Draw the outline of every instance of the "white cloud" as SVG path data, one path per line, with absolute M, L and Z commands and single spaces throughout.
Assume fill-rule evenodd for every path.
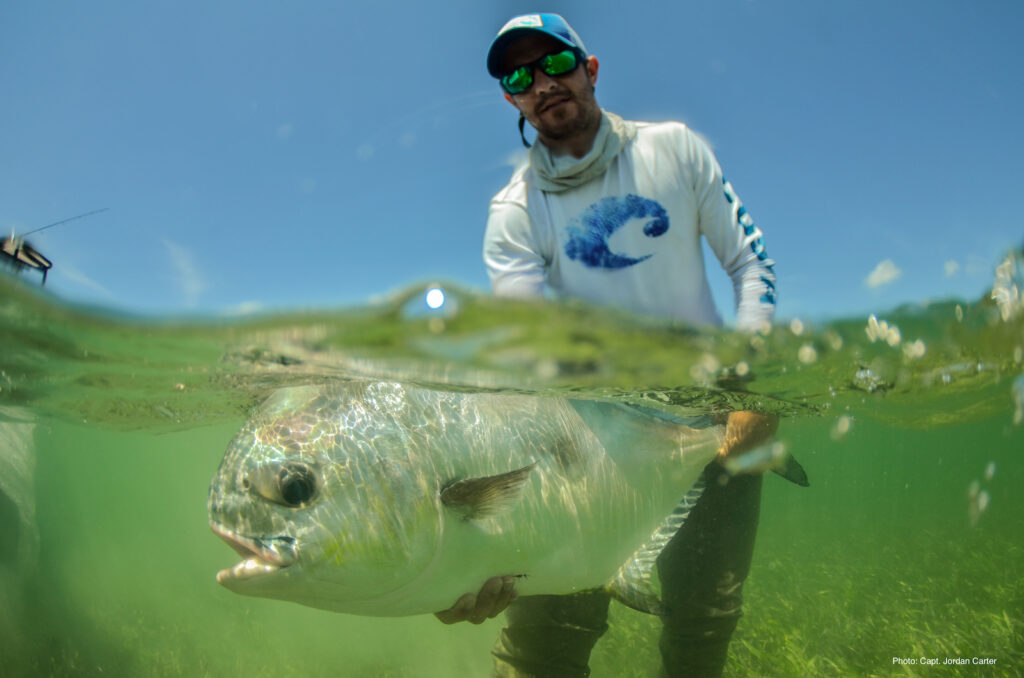
M 263 303 L 256 301 L 246 301 L 225 309 L 221 313 L 225 316 L 239 316 L 248 315 L 261 312 L 263 309 Z
M 180 245 L 164 238 L 163 243 L 168 252 L 171 264 L 177 275 L 177 282 L 180 290 L 185 299 L 186 306 L 191 307 L 195 306 L 200 296 L 206 290 L 206 284 L 198 270 L 191 252 Z
M 417 135 L 410 131 L 401 135 L 398 139 L 398 143 L 400 147 L 408 149 L 415 145 L 417 141 Z
M 356 154 L 359 160 L 364 161 L 368 161 L 375 154 L 375 149 L 372 145 L 367 143 L 367 144 L 360 145 L 356 151 Z
M 898 279 L 902 274 L 902 272 L 891 259 L 886 259 L 878 264 L 865 280 L 865 284 L 869 287 L 874 288 L 880 287 L 891 283 Z
M 514 170 L 527 163 L 529 159 L 529 151 L 523 147 L 510 153 L 506 156 L 500 166 L 505 166 L 510 167 Z
M 293 126 L 289 123 L 282 123 L 278 128 L 276 133 L 278 138 L 282 140 L 286 140 L 290 138 L 294 131 Z
M 952 277 L 959 272 L 960 266 L 958 262 L 954 260 L 949 260 L 944 263 L 945 276 L 948 278 Z
M 59 273 L 70 281 L 99 293 L 108 298 L 113 298 L 113 294 L 101 284 L 95 281 L 68 264 L 63 264 L 59 269 Z

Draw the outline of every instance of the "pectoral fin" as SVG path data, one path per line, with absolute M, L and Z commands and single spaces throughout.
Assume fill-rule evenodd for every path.
M 452 482 L 443 488 L 440 495 L 442 503 L 450 509 L 460 514 L 467 520 L 491 517 L 508 510 L 519 498 L 535 464 L 507 473 L 492 476 L 469 478 Z

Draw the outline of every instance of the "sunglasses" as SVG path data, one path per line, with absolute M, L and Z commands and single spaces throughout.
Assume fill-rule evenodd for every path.
M 583 60 L 583 54 L 579 50 L 571 48 L 560 52 L 547 55 L 527 64 L 522 65 L 500 79 L 501 86 L 510 95 L 520 94 L 528 90 L 534 82 L 534 69 L 538 67 L 548 76 L 562 76 L 570 73 L 576 69 Z

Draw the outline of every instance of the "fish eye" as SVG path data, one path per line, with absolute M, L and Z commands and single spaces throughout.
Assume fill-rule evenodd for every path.
M 283 465 L 276 477 L 278 491 L 282 503 L 288 506 L 297 508 L 307 505 L 315 496 L 317 489 L 317 480 L 315 472 L 305 464 L 297 462 L 290 462 Z

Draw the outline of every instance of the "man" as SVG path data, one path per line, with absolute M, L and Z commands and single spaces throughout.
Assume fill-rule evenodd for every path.
M 520 112 L 520 133 L 526 121 L 537 131 L 537 142 L 530 150 L 529 162 L 491 202 L 484 244 L 484 257 L 496 295 L 538 298 L 549 288 L 559 294 L 701 325 L 721 325 L 705 274 L 700 240 L 703 236 L 734 283 L 739 328 L 755 330 L 770 324 L 775 304 L 773 263 L 766 255 L 761 234 L 747 214 L 707 145 L 681 123 L 639 123 L 626 121 L 598 107 L 594 94 L 599 64 L 570 25 L 557 14 L 537 14 L 515 17 L 498 32 L 487 57 L 488 72 L 500 81 L 506 98 Z M 682 529 L 657 560 L 666 612 L 660 645 L 665 675 L 720 676 L 731 636 L 740 615 L 740 589 L 750 565 L 759 510 L 761 477 L 738 476 L 720 484 L 721 468 L 712 463 L 705 472 L 707 489 Z M 596 593 L 567 596 L 536 596 L 515 600 L 508 608 L 508 621 L 493 651 L 498 676 L 587 676 L 590 650 L 606 628 L 608 595 Z M 478 623 L 502 610 L 515 596 L 513 577 L 491 579 L 477 595 L 467 594 L 451 609 L 437 614 L 445 622 L 468 620 Z M 739 411 L 730 415 L 722 457 L 750 449 L 774 433 L 777 420 Z

